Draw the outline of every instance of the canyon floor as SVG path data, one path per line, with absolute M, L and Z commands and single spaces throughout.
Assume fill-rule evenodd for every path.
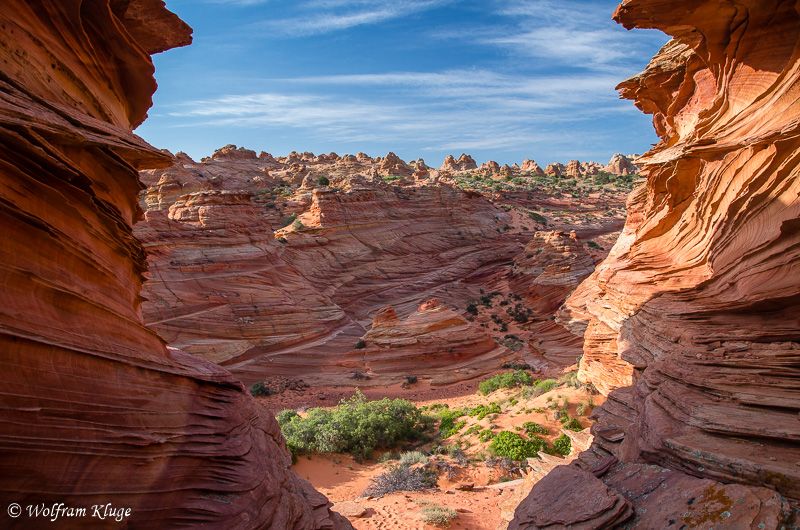
M 587 418 L 594 407 L 602 404 L 605 398 L 574 382 L 576 365 L 563 370 L 559 387 L 535 397 L 524 397 L 523 389 L 500 389 L 486 396 L 477 392 L 479 380 L 436 387 L 424 382 L 380 388 L 364 387 L 361 391 L 367 399 L 400 398 L 408 400 L 420 407 L 440 407 L 445 404 L 452 410 L 497 403 L 502 411 L 479 420 L 469 416 L 458 433 L 445 439 L 413 443 L 364 461 L 342 454 L 319 454 L 300 456 L 292 468 L 334 503 L 334 509 L 347 517 L 356 529 L 407 529 L 436 528 L 423 520 L 424 510 L 431 505 L 454 511 L 458 515 L 448 527 L 476 530 L 494 530 L 509 520 L 522 489 L 531 489 L 521 478 L 531 470 L 522 471 L 499 458 L 493 459 L 488 449 L 490 442 L 480 440 L 475 428 L 518 432 L 525 422 L 535 422 L 548 430 L 549 434 L 541 436 L 550 443 L 564 432 L 562 424 L 553 417 L 553 412 L 567 400 L 569 417 L 578 418 L 587 433 L 593 421 Z M 373 478 L 388 471 L 402 451 L 419 451 L 429 455 L 427 464 L 437 471 L 439 487 L 418 491 L 400 491 L 380 497 L 362 496 Z M 281 394 L 258 399 L 275 413 L 285 408 L 303 410 L 310 406 L 330 406 L 355 394 L 355 388 L 337 387 L 319 387 L 285 391 Z M 563 457 L 551 457 L 565 464 Z

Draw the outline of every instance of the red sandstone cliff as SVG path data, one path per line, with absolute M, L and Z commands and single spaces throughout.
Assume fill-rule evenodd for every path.
M 106 1 L 48 0 L 5 0 L 0 11 L 0 139 L 0 218 L 0 285 L 0 393 L 3 411 L 0 427 L 0 493 L 4 505 L 15 502 L 23 506 L 58 503 L 77 508 L 106 503 L 132 510 L 125 524 L 131 527 L 288 528 L 344 528 L 350 525 L 328 509 L 327 500 L 293 472 L 276 422 L 224 368 L 170 348 L 142 323 L 139 292 L 146 260 L 142 246 L 133 236 L 131 225 L 142 214 L 137 202 L 139 169 L 169 166 L 171 160 L 130 132 L 145 119 L 155 85 L 150 54 L 190 43 L 190 29 L 157 0 Z M 4 511 L 2 527 L 39 525 L 25 514 L 13 520 Z
M 582 458 L 585 468 L 604 455 L 614 454 L 622 462 L 595 470 L 607 483 L 609 503 L 579 512 L 580 498 L 565 493 L 561 512 L 582 513 L 584 524 L 602 520 L 615 495 L 622 495 L 636 510 L 625 519 L 632 528 L 666 528 L 670 524 L 693 528 L 723 527 L 778 528 L 795 520 L 785 499 L 800 502 L 800 433 L 798 387 L 800 359 L 800 120 L 800 101 L 796 96 L 800 73 L 800 4 L 776 0 L 686 1 L 625 0 L 614 17 L 627 27 L 657 28 L 673 36 L 643 73 L 620 84 L 621 92 L 652 118 L 662 142 L 639 160 L 646 183 L 632 195 L 627 226 L 610 255 L 570 299 L 563 320 L 587 332 L 580 376 L 610 395 L 596 415 L 595 444 Z M 518 512 L 517 528 L 563 521 L 549 506 L 544 487 L 536 487 Z
M 414 312 L 419 304 L 435 295 L 455 308 L 479 290 L 477 285 L 462 285 L 465 277 L 499 262 L 511 260 L 521 246 L 500 229 L 510 216 L 475 193 L 403 179 L 389 185 L 379 178 L 350 173 L 354 168 L 369 172 L 381 164 L 380 172 L 406 165 L 391 153 L 377 163 L 365 155 L 341 167 L 337 161 L 317 161 L 312 154 L 268 160 L 230 145 L 199 164 L 179 154 L 173 167 L 141 173 L 148 188 L 141 198 L 146 220 L 134 228 L 149 254 L 149 282 L 145 283 L 143 312 L 146 323 L 172 345 L 222 365 L 248 384 L 276 375 L 301 377 L 311 382 L 342 383 L 352 370 L 366 370 L 363 361 L 353 362 L 352 348 L 370 327 L 377 311 L 391 303 L 403 318 Z M 274 169 L 265 177 L 264 170 L 288 159 L 310 161 L 301 187 L 289 189 L 285 183 L 294 181 L 291 171 Z M 379 376 L 401 378 L 407 373 L 403 361 L 393 367 L 388 363 L 374 363 L 375 383 L 382 380 Z M 504 360 L 494 355 L 481 365 L 486 372 L 500 367 Z M 451 372 L 446 366 L 432 365 L 426 376 L 437 378 Z M 330 185 L 318 184 L 316 175 L 328 175 Z M 446 340 L 439 345 L 445 350 L 452 345 Z

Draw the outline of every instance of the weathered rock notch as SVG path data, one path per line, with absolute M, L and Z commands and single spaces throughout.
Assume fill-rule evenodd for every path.
M 619 492 L 636 490 L 635 485 L 658 487 L 648 502 L 634 495 L 627 497 L 638 508 L 658 497 L 683 515 L 671 519 L 694 528 L 716 524 L 775 527 L 792 519 L 786 500 L 800 501 L 800 377 L 800 119 L 800 101 L 796 96 L 800 72 L 800 5 L 776 0 L 693 1 L 626 0 L 613 16 L 627 28 L 657 28 L 673 36 L 642 73 L 620 84 L 621 94 L 651 115 L 662 142 L 637 161 L 647 182 L 630 197 L 627 227 L 609 256 L 569 299 L 562 320 L 587 333 L 580 377 L 610 395 L 597 414 L 594 446 L 581 457 L 585 467 L 612 453 L 622 461 L 603 478 Z M 635 481 L 654 472 L 645 466 L 634 474 L 629 466 L 644 463 L 676 471 L 699 482 L 685 490 L 699 493 L 690 509 L 671 496 L 664 479 Z M 666 527 L 670 517 L 662 510 L 635 513 L 628 522 L 634 527 Z M 536 488 L 526 502 L 536 503 L 541 491 Z M 750 493 L 732 492 L 746 485 Z M 523 513 L 543 513 L 528 507 Z
M 176 350 L 168 350 L 161 339 L 142 324 L 140 291 L 146 256 L 130 227 L 141 214 L 136 197 L 141 187 L 136 170 L 167 166 L 171 160 L 130 132 L 145 119 L 155 87 L 150 54 L 190 43 L 191 29 L 165 8 L 161 0 L 5 0 L 0 11 L 0 139 L 0 249 L 0 360 L 0 390 L 3 412 L 0 424 L 0 492 L 5 503 L 86 507 L 99 504 L 132 509 L 127 524 L 134 526 L 241 528 L 338 528 L 350 525 L 328 509 L 329 502 L 289 469 L 290 461 L 276 421 L 246 393 L 241 383 L 220 367 Z M 3 526 L 31 524 L 25 516 L 4 520 Z

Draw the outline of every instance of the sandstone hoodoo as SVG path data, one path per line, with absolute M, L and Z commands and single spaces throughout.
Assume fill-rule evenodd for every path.
M 150 54 L 190 43 L 191 30 L 158 0 L 76 2 L 6 0 L 0 12 L 0 57 L 3 63 L 0 102 L 0 213 L 3 229 L 0 233 L 0 353 L 5 367 L 0 374 L 3 420 L 0 424 L 0 489 L 5 504 L 87 507 L 113 505 L 129 514 L 122 524 L 132 527 L 297 528 L 350 528 L 349 523 L 328 509 L 331 504 L 293 471 L 277 421 L 250 397 L 240 382 L 219 366 L 167 346 L 141 321 L 139 292 L 146 260 L 143 249 L 130 227 L 139 215 L 137 170 L 168 166 L 172 160 L 130 132 L 145 119 L 155 85 Z M 24 514 L 16 519 L 2 515 L 4 528 L 38 526 Z M 241 198 L 210 194 L 201 200 L 234 206 Z M 174 194 L 176 182 L 164 182 L 165 197 Z
M 627 226 L 610 255 L 569 300 L 562 320 L 587 334 L 580 376 L 608 394 L 608 401 L 596 412 L 595 443 L 580 459 L 585 470 L 610 454 L 621 461 L 598 474 L 612 491 L 624 493 L 635 511 L 623 520 L 633 528 L 665 528 L 672 524 L 690 528 L 725 527 L 760 528 L 790 527 L 796 520 L 788 501 L 800 502 L 800 433 L 797 367 L 800 360 L 800 281 L 800 205 L 798 99 L 793 96 L 798 83 L 800 14 L 794 1 L 675 1 L 626 0 L 618 7 L 614 18 L 626 27 L 658 28 L 674 37 L 642 73 L 620 84 L 622 95 L 651 115 L 662 142 L 638 160 L 647 182 L 632 196 Z M 518 523 L 544 525 L 565 520 L 548 505 L 548 497 L 541 482 L 518 510 Z M 581 523 L 591 525 L 610 516 L 611 495 L 606 509 L 588 507 L 579 488 L 561 489 L 563 510 L 585 515 Z

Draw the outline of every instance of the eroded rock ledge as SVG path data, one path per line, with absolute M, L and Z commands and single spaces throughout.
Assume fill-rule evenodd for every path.
M 800 73 L 800 14 L 796 3 L 773 0 L 699 1 L 626 0 L 618 7 L 614 18 L 627 27 L 657 28 L 675 37 L 652 61 L 645 72 L 620 84 L 622 95 L 651 115 L 662 142 L 639 160 L 647 183 L 632 195 L 626 229 L 609 256 L 572 296 L 561 320 L 587 333 L 580 377 L 609 394 L 608 402 L 598 411 L 594 446 L 581 457 L 584 468 L 613 453 L 627 466 L 648 463 L 702 481 L 710 495 L 698 498 L 687 517 L 668 518 L 661 512 L 634 510 L 629 527 L 676 527 L 706 528 L 716 520 L 699 518 L 703 512 L 725 518 L 742 516 L 744 502 L 725 509 L 714 503 L 715 491 L 752 488 L 722 496 L 728 499 L 757 497 L 771 516 L 757 522 L 771 529 L 794 520 L 786 500 L 800 501 L 800 370 L 800 199 L 800 102 L 796 95 Z M 635 489 L 625 470 L 618 470 L 606 481 L 619 491 Z M 650 497 L 673 503 L 670 487 L 660 487 Z M 542 492 L 535 488 L 526 502 L 536 503 Z M 645 507 L 645 502 L 630 498 L 634 508 Z M 529 506 L 523 513 L 542 513 Z
M 0 11 L 0 141 L 0 285 L 0 399 L 3 411 L 0 423 L 0 490 L 4 503 L 85 506 L 108 503 L 131 510 L 128 526 L 243 528 L 350 528 L 348 523 L 328 509 L 330 503 L 293 472 L 276 421 L 245 392 L 240 382 L 218 366 L 164 346 L 164 342 L 142 324 L 139 293 L 146 261 L 142 245 L 133 237 L 131 225 L 141 214 L 136 198 L 141 187 L 136 170 L 167 166 L 171 160 L 129 132 L 145 118 L 155 86 L 149 54 L 190 43 L 190 29 L 157 0 L 41 0 L 37 1 L 5 0 Z M 4 513 L 2 527 L 32 524 L 25 516 L 12 520 Z

